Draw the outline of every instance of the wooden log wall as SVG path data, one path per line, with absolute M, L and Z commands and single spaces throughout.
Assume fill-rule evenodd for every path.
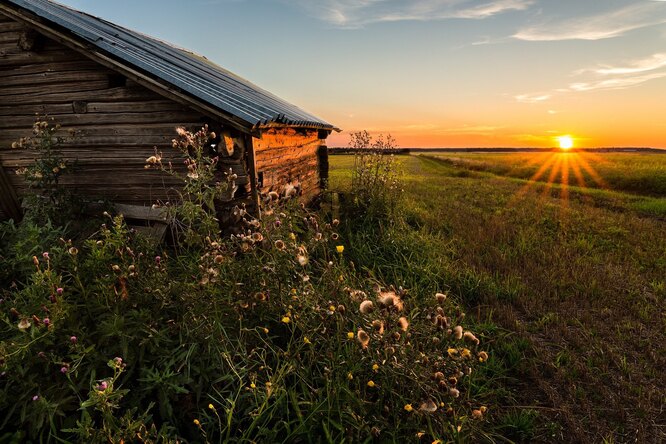
M 12 142 L 31 134 L 36 114 L 52 116 L 62 129 L 56 134 L 66 139 L 60 148 L 66 158 L 75 163 L 74 173 L 63 176 L 63 183 L 81 195 L 134 205 L 149 205 L 158 200 L 174 199 L 176 195 L 171 189 L 179 183 L 173 178 L 154 170 L 144 169 L 145 160 L 154 154 L 154 146 L 163 154 L 163 162 L 174 160 L 174 165 L 183 165 L 170 141 L 176 136 L 175 127 L 182 126 L 195 131 L 208 119 L 199 113 L 141 86 L 94 62 L 77 52 L 46 38 L 0 14 L 0 162 L 7 178 L 19 197 L 28 193 L 27 185 L 15 170 L 28 165 L 33 161 L 32 153 L 11 147 Z M 249 183 L 243 159 L 225 160 L 225 168 L 231 167 L 239 175 L 238 184 L 242 189 Z M 221 131 L 221 125 L 212 125 L 212 130 Z M 0 211 L 0 220 L 8 216 Z
M 287 184 L 300 184 L 304 200 L 309 200 L 321 192 L 320 159 L 320 148 L 325 142 L 319 138 L 318 130 L 310 130 L 287 128 L 271 128 L 262 132 L 261 137 L 253 139 L 253 145 L 255 150 L 257 173 L 260 179 L 260 192 L 265 193 L 272 191 L 283 193 Z

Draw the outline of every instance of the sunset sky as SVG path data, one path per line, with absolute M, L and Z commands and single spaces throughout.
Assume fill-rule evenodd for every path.
M 197 52 L 283 98 L 342 128 L 344 132 L 330 136 L 328 146 L 346 146 L 349 131 L 366 129 L 374 133 L 391 133 L 402 147 L 525 146 L 556 146 L 558 136 L 570 134 L 576 146 L 649 146 L 666 148 L 666 0 L 506 0 L 488 1 L 466 0 L 93 0 L 59 0 L 65 4 Z

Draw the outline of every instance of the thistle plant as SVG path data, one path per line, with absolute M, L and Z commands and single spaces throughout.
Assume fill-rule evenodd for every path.
M 54 118 L 41 117 L 33 125 L 32 136 L 24 137 L 12 143 L 12 149 L 19 149 L 27 151 L 34 159 L 32 163 L 25 167 L 17 169 L 16 173 L 23 176 L 32 191 L 31 195 L 27 197 L 24 205 L 27 209 L 27 218 L 44 221 L 49 220 L 59 222 L 66 220 L 72 210 L 71 194 L 61 185 L 61 177 L 71 171 L 71 163 L 65 159 L 59 148 L 64 139 L 56 134 L 60 129 L 60 125 L 54 123 Z
M 235 188 L 236 175 L 231 171 L 223 173 L 224 177 L 221 181 L 218 165 L 219 158 L 214 153 L 214 141 L 218 136 L 206 126 L 193 133 L 181 127 L 177 128 L 177 137 L 172 140 L 172 147 L 177 150 L 185 168 L 175 167 L 171 161 L 165 165 L 162 161 L 162 154 L 156 150 L 154 155 L 146 159 L 145 169 L 157 169 L 181 180 L 182 188 L 178 191 L 179 199 L 175 204 L 165 203 L 169 215 L 173 223 L 175 237 L 184 246 L 204 246 L 206 239 L 219 237 L 220 228 L 216 213 L 216 201 L 222 198 L 227 190 Z
M 401 191 L 401 184 L 394 156 L 391 151 L 397 149 L 397 144 L 390 134 L 385 137 L 380 134 L 375 140 L 367 131 L 352 132 L 348 146 L 354 150 L 354 167 L 352 173 L 352 190 L 355 205 L 360 210 L 359 214 L 365 214 L 371 218 L 377 216 L 390 216 L 395 210 Z

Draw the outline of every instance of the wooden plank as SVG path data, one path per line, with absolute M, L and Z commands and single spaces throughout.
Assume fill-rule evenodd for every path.
M 8 87 L 0 86 L 0 96 L 6 96 L 30 93 L 53 92 L 72 92 L 89 91 L 101 89 L 105 89 L 109 87 L 109 79 L 103 78 L 98 80 L 63 82 L 58 82 L 47 84 L 20 86 L 14 86 Z M 5 102 L 3 97 L 2 101 Z
M 136 219 L 150 221 L 157 221 L 165 223 L 168 222 L 166 210 L 163 208 L 154 208 L 149 206 L 145 206 L 121 204 L 115 204 L 114 206 L 115 210 L 126 218 Z
M 18 45 L 19 39 L 19 33 L 15 33 L 1 32 L 0 35 L 0 44 L 12 43 L 14 46 Z
M 59 124 L 63 125 L 74 126 L 85 123 L 89 125 L 114 121 L 118 123 L 131 123 L 135 124 L 148 123 L 189 121 L 193 117 L 191 112 L 173 111 L 167 112 L 126 113 L 114 113 L 116 114 L 102 113 L 70 114 L 55 115 L 51 116 L 55 118 Z M 0 128 L 30 128 L 34 122 L 34 116 L 8 116 L 0 120 Z
M 19 66 L 35 64 L 81 60 L 81 55 L 71 52 L 65 52 L 61 49 L 57 50 L 45 50 L 38 53 L 32 52 L 27 52 L 17 48 L 15 49 L 5 49 L 0 51 L 0 65 L 4 67 Z
M 120 87 L 116 88 L 107 88 L 95 90 L 62 92 L 45 89 L 27 94 L 3 96 L 2 103 L 8 105 L 17 104 L 32 104 L 61 103 L 77 101 L 112 102 L 117 100 L 128 101 L 139 101 L 143 99 L 154 99 L 157 95 L 147 90 L 129 89 Z
M 23 24 L 12 20 L 6 22 L 5 23 L 4 21 L 1 28 L 3 33 L 12 33 L 26 29 L 27 29 L 26 25 Z
M 0 70 L 0 78 L 49 72 L 60 72 L 85 71 L 95 69 L 100 70 L 107 70 L 103 67 L 102 67 L 89 60 L 83 59 L 81 60 L 59 62 L 31 65 L 26 65 Z M 112 73 L 109 69 L 108 73 Z
M 159 137 L 164 136 L 169 137 L 169 145 L 176 134 L 175 128 L 179 125 L 199 125 L 199 122 L 171 122 L 144 124 L 133 125 L 131 124 L 119 124 L 112 122 L 105 124 L 97 124 L 93 126 L 89 126 L 81 125 L 73 127 L 62 126 L 60 130 L 55 133 L 56 136 L 65 138 L 67 144 L 69 139 L 74 139 L 73 144 L 77 140 L 82 140 L 81 145 L 85 145 L 88 138 L 116 136 L 123 137 L 135 137 L 148 136 Z M 0 132 L 0 141 L 14 141 L 21 137 L 28 135 L 31 131 L 26 132 L 25 128 L 17 128 L 13 129 L 8 129 Z M 77 136 L 74 138 L 69 130 L 75 131 Z
M 17 222 L 21 220 L 22 216 L 21 206 L 14 188 L 2 164 L 0 162 L 0 208 L 4 214 L 10 218 L 12 218 Z
M 113 103 L 99 102 L 84 102 L 87 113 L 113 113 L 169 111 L 173 111 L 190 112 L 188 108 L 184 106 L 174 102 L 166 100 L 157 100 L 155 101 L 127 102 L 117 102 Z M 60 104 L 37 104 L 4 106 L 0 106 L 0 116 L 13 116 L 42 114 L 54 115 L 61 114 L 74 113 L 73 106 L 73 101 Z M 172 133 L 176 135 L 175 128 Z
M 109 75 L 106 70 L 92 69 L 82 69 L 74 71 L 46 71 L 2 77 L 2 89 L 17 85 L 34 85 L 74 82 L 99 81 L 104 80 L 108 82 Z
M 248 176 L 250 184 L 250 188 L 251 196 L 254 207 L 254 213 L 257 218 L 261 218 L 261 209 L 257 175 L 257 171 L 255 150 L 253 145 L 254 141 L 254 138 L 250 136 L 245 136 L 245 142 L 247 157 L 246 157 Z

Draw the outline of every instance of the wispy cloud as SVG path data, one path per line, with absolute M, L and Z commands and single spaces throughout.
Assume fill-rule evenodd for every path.
M 641 73 L 666 67 L 666 53 L 658 53 L 646 58 L 631 62 L 624 66 L 610 66 L 606 65 L 592 70 L 596 73 L 602 75 L 619 75 Z
M 310 0 L 298 0 L 298 4 L 312 15 L 332 25 L 342 28 L 359 28 L 370 24 L 382 22 L 442 20 L 451 18 L 472 19 L 482 19 L 510 11 L 524 10 L 533 4 L 535 0 L 388 0 L 322 0 L 318 2 Z
M 563 19 L 559 21 L 553 21 L 522 29 L 513 35 L 515 39 L 530 41 L 590 40 L 597 40 L 617 37 L 634 30 L 650 26 L 666 23 L 666 0 L 658 0 L 649 2 L 641 2 L 615 10 L 592 16 Z
M 537 103 L 544 102 L 558 94 L 599 90 L 616 90 L 634 87 L 649 81 L 666 77 L 666 53 L 658 53 L 644 58 L 630 61 L 617 65 L 601 65 L 596 67 L 582 69 L 573 73 L 576 77 L 587 76 L 588 78 L 572 83 L 565 87 L 557 89 L 550 93 L 522 94 L 514 96 L 517 101 L 523 103 Z
M 536 103 L 543 102 L 551 98 L 551 94 L 520 94 L 513 97 L 519 102 L 524 103 Z
M 603 89 L 624 89 L 635 86 L 656 79 L 666 77 L 666 71 L 643 75 L 619 77 L 589 82 L 579 82 L 570 84 L 568 89 L 571 91 L 587 91 Z

